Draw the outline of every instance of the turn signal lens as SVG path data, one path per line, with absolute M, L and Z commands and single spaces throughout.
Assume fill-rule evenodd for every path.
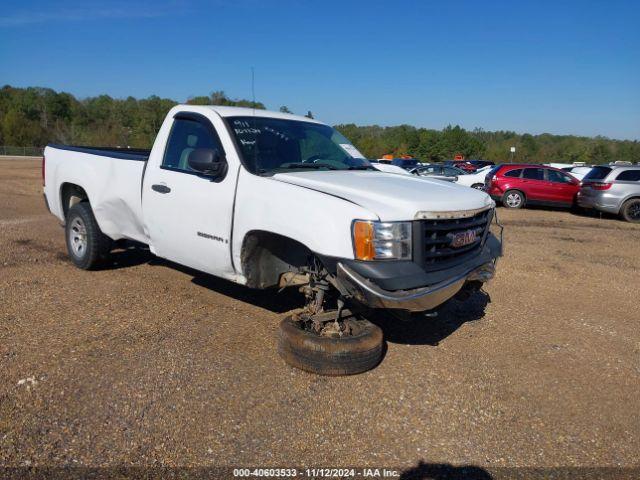
M 355 221 L 353 228 L 353 239 L 356 259 L 361 260 L 372 260 L 375 256 L 375 249 L 373 241 L 374 239 L 374 228 L 372 222 L 364 221 Z
M 401 222 L 355 221 L 353 225 L 353 232 L 354 252 L 356 260 L 404 260 L 412 258 L 412 247 L 411 222 Z

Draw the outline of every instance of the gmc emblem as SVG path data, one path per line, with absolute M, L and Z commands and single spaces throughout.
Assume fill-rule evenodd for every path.
M 477 235 L 476 230 L 469 230 L 460 232 L 453 234 L 450 243 L 452 248 L 458 248 L 474 243 L 477 239 Z

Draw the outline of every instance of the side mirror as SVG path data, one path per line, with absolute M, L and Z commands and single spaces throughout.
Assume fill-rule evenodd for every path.
M 190 168 L 205 175 L 212 177 L 222 177 L 226 174 L 227 166 L 226 160 L 217 149 L 201 148 L 196 148 L 188 155 L 188 164 Z

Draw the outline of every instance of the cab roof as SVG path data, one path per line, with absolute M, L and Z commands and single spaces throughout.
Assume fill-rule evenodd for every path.
M 283 119 L 301 121 L 320 124 L 324 125 L 324 123 L 317 120 L 302 116 L 275 111 L 242 107 L 207 105 L 196 105 L 182 104 L 177 107 L 185 108 L 190 111 L 197 111 L 200 109 L 212 110 L 222 117 L 259 117 Z

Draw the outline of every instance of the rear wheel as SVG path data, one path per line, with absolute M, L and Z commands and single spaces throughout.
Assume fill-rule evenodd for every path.
M 624 220 L 628 222 L 636 223 L 640 223 L 640 199 L 631 199 L 624 203 L 621 210 L 621 214 Z
M 107 258 L 112 246 L 112 240 L 101 232 L 99 227 L 88 202 L 81 202 L 71 207 L 68 212 L 66 220 L 66 242 L 69 256 L 74 264 L 79 268 L 87 270 L 96 268 L 99 265 Z
M 524 196 L 522 192 L 515 190 L 511 190 L 504 193 L 502 204 L 507 208 L 518 209 L 523 207 L 525 202 Z

